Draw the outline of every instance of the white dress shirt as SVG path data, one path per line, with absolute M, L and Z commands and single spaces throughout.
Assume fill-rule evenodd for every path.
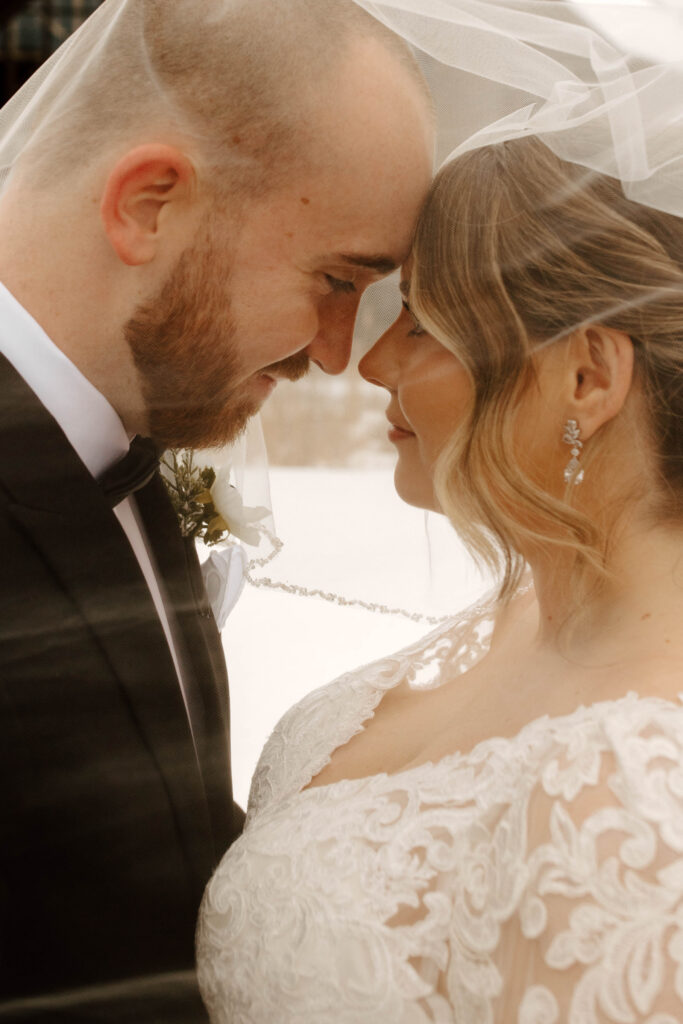
M 95 479 L 128 452 L 130 440 L 117 413 L 106 399 L 52 341 L 41 327 L 5 287 L 0 282 L 0 351 L 14 367 L 58 424 L 81 460 Z M 162 626 L 172 657 L 189 720 L 188 703 L 178 656 L 152 552 L 135 502 L 126 497 L 113 510 L 131 546 L 147 584 Z

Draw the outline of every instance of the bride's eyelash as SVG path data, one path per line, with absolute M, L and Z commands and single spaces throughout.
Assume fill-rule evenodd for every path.
M 415 325 L 413 329 L 408 332 L 408 335 L 417 337 L 423 334 L 427 333 L 418 321 L 406 300 L 402 300 L 403 307 L 410 315 Z
M 355 282 L 337 278 L 327 273 L 324 275 L 332 290 L 340 292 L 349 293 L 356 292 Z

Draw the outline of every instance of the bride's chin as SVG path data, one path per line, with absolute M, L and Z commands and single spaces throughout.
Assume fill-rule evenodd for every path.
M 427 473 L 419 473 L 403 465 L 399 457 L 394 473 L 394 484 L 397 494 L 405 503 L 418 508 L 441 513 L 441 509 L 435 495 L 431 478 Z

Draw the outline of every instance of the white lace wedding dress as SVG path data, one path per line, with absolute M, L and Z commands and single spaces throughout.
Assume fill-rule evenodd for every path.
M 206 890 L 198 927 L 198 966 L 201 989 L 214 1024 L 555 1024 L 646 1024 L 683 1023 L 683 704 L 631 693 L 617 701 L 598 703 L 560 718 L 538 717 L 512 739 L 490 738 L 462 757 L 458 754 L 400 772 L 301 790 L 327 763 L 333 751 L 359 731 L 387 690 L 407 677 L 413 685 L 434 686 L 471 666 L 484 653 L 491 625 L 489 609 L 481 605 L 398 654 L 348 674 L 305 698 L 285 715 L 266 744 L 254 778 L 244 834 L 227 852 Z

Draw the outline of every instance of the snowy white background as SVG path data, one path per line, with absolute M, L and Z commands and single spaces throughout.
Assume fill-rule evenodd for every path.
M 477 570 L 443 517 L 406 506 L 395 496 L 392 467 L 369 470 L 281 468 L 271 469 L 271 487 L 277 532 L 285 544 L 283 552 L 263 572 L 272 578 L 431 615 L 450 615 L 468 605 L 491 586 Z M 245 806 L 251 777 L 264 741 L 283 712 L 306 693 L 347 670 L 403 647 L 433 628 L 429 623 L 415 623 L 394 615 L 378 614 L 247 585 L 225 628 L 223 638 L 230 677 L 233 777 L 236 800 Z

